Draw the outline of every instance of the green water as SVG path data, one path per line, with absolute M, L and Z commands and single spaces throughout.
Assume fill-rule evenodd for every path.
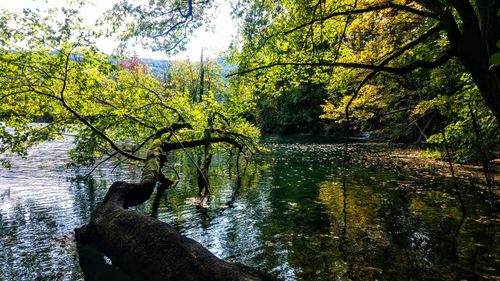
M 466 194 L 466 185 L 462 187 L 469 214 L 456 238 L 456 231 L 461 219 L 461 212 L 453 193 L 447 192 L 449 183 L 446 179 L 420 180 L 397 172 L 375 168 L 364 168 L 363 163 L 350 165 L 344 175 L 341 168 L 342 146 L 317 139 L 268 137 L 265 141 L 271 153 L 254 156 L 246 165 L 242 160 L 237 174 L 234 160 L 224 156 L 215 157 L 210 176 L 212 197 L 205 208 L 198 207 L 195 171 L 186 156 L 172 154 L 171 161 L 183 180 L 162 194 L 157 194 L 138 209 L 173 225 L 182 233 L 200 242 L 220 258 L 253 266 L 289 280 L 476 280 L 499 275 L 499 241 L 498 226 L 494 224 L 481 224 L 478 220 L 484 205 L 473 193 Z M 14 167 L 10 170 L 2 169 L 0 173 L 0 280 L 83 280 L 71 229 L 88 221 L 91 211 L 104 195 L 107 188 L 113 181 L 135 179 L 138 175 L 136 169 L 125 167 L 114 169 L 111 165 L 100 170 L 90 179 L 77 176 L 79 172 L 65 169 L 66 158 L 64 154 L 69 145 L 65 142 L 51 142 L 33 150 L 29 159 L 16 159 Z

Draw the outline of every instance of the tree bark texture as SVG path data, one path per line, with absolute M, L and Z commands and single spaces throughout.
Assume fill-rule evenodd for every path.
M 113 264 L 129 275 L 133 280 L 277 280 L 271 276 L 265 273 L 243 265 L 228 263 L 218 258 L 197 242 L 180 234 L 168 224 L 147 216 L 139 212 L 127 210 L 128 207 L 140 204 L 147 200 L 151 195 L 159 178 L 163 151 L 159 140 L 155 140 L 150 147 L 140 183 L 114 182 L 102 202 L 93 212 L 89 223 L 80 228 L 74 229 L 77 242 L 83 244 L 94 244 L 108 257 L 112 260 Z
M 492 66 L 489 62 L 489 58 L 495 53 L 500 50 L 495 46 L 500 40 L 500 17 L 496 15 L 500 9 L 500 0 L 458 0 L 450 1 L 450 6 L 455 9 L 462 23 L 459 24 L 452 11 L 447 5 L 439 1 L 418 0 L 418 2 L 438 15 L 445 30 L 451 46 L 455 51 L 457 57 L 463 64 L 470 73 L 473 80 L 477 86 L 486 104 L 492 111 L 500 123 L 500 66 Z

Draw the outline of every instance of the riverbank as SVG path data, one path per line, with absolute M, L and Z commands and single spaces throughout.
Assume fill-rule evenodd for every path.
M 448 161 L 434 159 L 428 156 L 426 150 L 418 147 L 398 144 L 372 143 L 358 143 L 351 144 L 349 150 L 352 161 L 363 163 L 364 160 L 364 166 L 381 168 L 393 170 L 397 170 L 406 174 L 419 175 L 425 177 L 443 177 L 451 179 L 450 166 Z M 461 181 L 476 184 L 481 188 L 486 188 L 486 181 L 482 165 L 476 164 L 464 164 L 453 162 L 453 167 L 456 178 Z M 498 183 L 498 176 L 500 172 L 500 158 L 489 163 L 489 170 L 494 179 L 494 183 Z M 500 195 L 498 188 L 496 189 L 497 195 Z

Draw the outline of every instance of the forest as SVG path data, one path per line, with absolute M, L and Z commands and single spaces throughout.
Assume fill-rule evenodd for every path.
M 184 0 L 116 1 L 89 24 L 83 12 L 92 2 L 76 0 L 64 4 L 28 5 L 17 11 L 2 8 L 0 15 L 0 280 L 498 280 L 500 276 L 499 203 L 500 135 L 500 0 L 262 0 L 200 1 Z M 144 58 L 129 50 L 138 47 L 173 57 L 186 49 L 198 30 L 209 30 L 229 1 L 231 24 L 239 28 L 224 52 L 215 57 L 202 53 L 194 60 Z M 105 39 L 116 43 L 112 54 L 100 49 L 99 41 Z

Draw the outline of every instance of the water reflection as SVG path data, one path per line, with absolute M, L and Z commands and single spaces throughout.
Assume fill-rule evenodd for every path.
M 93 179 L 78 177 L 76 172 L 66 168 L 67 158 L 66 152 L 70 149 L 71 145 L 66 139 L 42 144 L 35 148 L 30 150 L 27 159 L 15 158 L 11 159 L 13 164 L 11 169 L 0 168 L 0 280 L 84 280 L 79 267 L 77 254 L 73 236 L 73 229 L 87 221 L 91 211 L 104 195 L 107 188 L 107 179 L 112 178 L 109 173 L 98 175 Z M 113 177 L 127 177 L 122 174 L 116 172 Z
M 453 235 L 462 215 L 455 199 L 446 192 L 446 182 L 424 182 L 391 172 L 364 168 L 360 165 L 351 166 L 345 178 L 345 186 L 340 172 L 341 146 L 326 143 L 308 144 L 274 138 L 267 143 L 273 152 L 266 155 L 260 155 L 245 167 L 246 173 L 237 175 L 234 160 L 224 156 L 213 157 L 213 169 L 209 172 L 212 196 L 207 208 L 200 208 L 197 201 L 196 172 L 187 158 L 181 154 L 170 156 L 170 163 L 178 163 L 175 167 L 183 180 L 165 190 L 160 190 L 146 203 L 136 209 L 171 224 L 184 234 L 200 242 L 221 258 L 254 266 L 289 280 L 442 280 L 478 279 L 498 275 L 498 227 L 494 224 L 481 224 L 478 218 L 482 206 L 472 197 L 467 197 L 467 206 L 471 213 L 458 236 Z M 78 177 L 76 172 L 65 169 L 67 141 L 55 141 L 34 149 L 27 160 L 15 159 L 12 170 L 0 169 L 0 280 L 83 280 L 82 267 L 95 274 L 87 276 L 88 280 L 128 280 L 125 276 L 109 265 L 100 253 L 91 248 L 77 248 L 73 241 L 72 229 L 88 221 L 91 212 L 103 197 L 110 183 L 116 180 L 129 180 L 138 176 L 134 169 L 113 169 L 105 167 L 92 177 Z M 407 192 L 422 187 L 423 193 Z M 78 264 L 77 249 L 80 259 Z

